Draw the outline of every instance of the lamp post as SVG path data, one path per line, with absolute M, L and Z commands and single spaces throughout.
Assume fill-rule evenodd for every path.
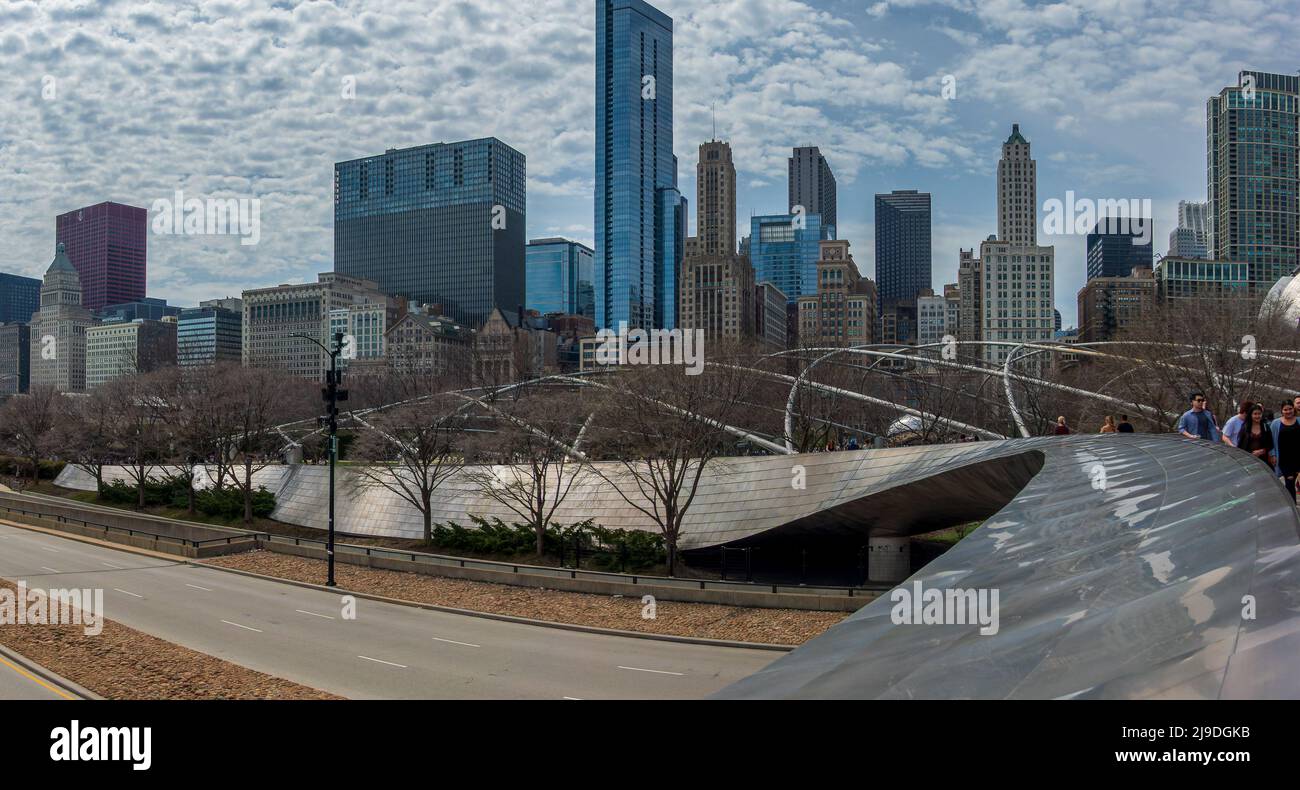
M 341 373 L 338 368 L 338 358 L 343 353 L 345 345 L 345 334 L 336 331 L 333 335 L 333 350 L 309 335 L 295 334 L 292 337 L 310 340 L 322 348 L 330 357 L 330 368 L 326 375 L 325 386 L 322 390 L 322 398 L 328 405 L 327 417 L 318 418 L 318 424 L 327 425 L 329 429 L 329 495 L 327 549 L 328 574 L 326 587 L 336 587 L 335 576 L 335 473 L 338 450 L 337 441 L 337 430 L 338 402 L 348 400 L 348 391 L 341 388 Z

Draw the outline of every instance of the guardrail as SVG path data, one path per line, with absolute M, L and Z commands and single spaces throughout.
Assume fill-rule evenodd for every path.
M 0 504 L 0 512 L 42 519 L 60 524 L 67 524 L 102 531 L 106 538 L 113 533 L 124 535 L 130 538 L 139 537 L 149 538 L 156 542 L 165 542 L 197 550 L 205 546 L 222 544 L 231 545 L 236 541 L 252 539 L 257 546 L 257 540 L 265 534 L 252 532 L 220 538 L 200 540 L 185 538 L 133 528 L 123 527 L 90 520 L 70 517 L 64 514 Z
M 350 553 L 367 556 L 406 560 L 414 563 L 526 574 L 568 579 L 587 579 L 636 585 L 640 584 L 702 590 L 715 589 L 762 591 L 778 594 L 823 595 L 853 597 L 873 597 L 888 585 L 878 588 L 811 585 L 798 585 L 726 580 L 696 579 L 545 566 L 477 559 L 378 547 L 335 543 L 336 554 Z M 301 546 L 326 547 L 326 542 L 321 540 L 263 533 L 268 544 L 279 543 Z

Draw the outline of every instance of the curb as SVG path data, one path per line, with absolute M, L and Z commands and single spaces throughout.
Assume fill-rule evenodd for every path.
M 185 564 L 195 567 L 212 569 L 273 582 L 379 602 L 445 613 L 520 624 L 608 636 L 615 636 L 728 648 L 790 652 L 799 646 L 736 641 L 643 632 L 540 620 L 518 616 L 468 610 L 365 593 L 351 591 L 338 587 L 332 588 L 317 584 L 261 574 L 255 572 L 186 560 Z
M 789 652 L 799 646 L 723 640 L 624 630 L 532 619 L 523 617 L 468 610 L 351 591 L 205 563 L 184 557 L 175 556 L 72 534 L 68 534 L 42 527 L 3 520 L 6 525 L 155 559 L 164 559 L 179 565 L 212 569 L 269 581 L 338 594 L 345 594 L 368 600 L 446 613 L 527 625 L 611 636 L 617 636 L 720 647 Z
M 0 656 L 29 673 L 71 695 L 80 700 L 103 700 L 104 698 L 85 688 L 47 669 L 4 645 L 0 644 Z

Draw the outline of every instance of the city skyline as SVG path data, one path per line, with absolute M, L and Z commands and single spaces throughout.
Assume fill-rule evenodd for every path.
M 529 157 L 529 238 L 563 236 L 591 246 L 595 22 L 591 4 L 540 3 L 504 14 L 443 3 L 415 14 L 416 6 L 279 9 L 220 18 L 196 4 L 163 15 L 150 10 L 19 3 L 1 10 L 0 63 L 14 112 L 0 123 L 6 244 L 0 271 L 39 277 L 53 252 L 53 216 L 107 199 L 146 207 L 178 190 L 205 197 L 252 197 L 264 200 L 262 244 L 243 247 L 235 237 L 151 236 L 148 294 L 184 304 L 284 282 L 306 282 L 332 267 L 332 163 L 394 148 L 494 135 Z M 914 188 L 934 194 L 933 287 L 956 280 L 956 253 L 996 232 L 992 167 L 1007 126 L 1019 122 L 1038 152 L 1040 202 L 1073 191 L 1090 198 L 1152 198 L 1157 229 L 1176 226 L 1178 200 L 1205 201 L 1205 103 L 1245 69 L 1292 73 L 1282 53 L 1296 22 L 1266 25 L 1269 5 L 1244 7 L 1231 25 L 1206 26 L 1210 4 L 1158 4 L 1123 16 L 1069 2 L 1031 8 L 1018 3 L 875 3 L 863 10 L 840 3 L 758 2 L 760 14 L 737 14 L 740 3 L 692 4 L 665 1 L 652 4 L 673 18 L 675 42 L 675 154 L 685 163 L 712 133 L 716 101 L 718 132 L 736 151 L 738 219 L 785 212 L 787 160 L 794 146 L 818 145 L 836 174 L 840 195 L 838 237 L 852 241 L 866 276 L 874 277 L 871 194 Z M 1039 238 L 1057 248 L 1057 308 L 1075 324 L 1072 295 L 1086 279 L 1083 236 Z M 1137 74 L 1111 53 L 1158 32 L 1166 45 L 1200 52 L 1192 63 L 1151 63 Z M 437 43 L 473 33 L 483 44 L 443 53 Z M 94 57 L 132 54 L 140 60 L 131 72 Z M 694 173 L 679 166 L 681 194 L 695 192 Z M 951 73 L 956 93 L 950 102 L 941 94 Z M 384 35 L 398 55 L 372 47 Z M 343 99 L 351 75 L 356 99 Z

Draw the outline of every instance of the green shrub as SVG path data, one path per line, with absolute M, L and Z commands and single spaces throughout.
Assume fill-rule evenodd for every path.
M 24 478 L 30 478 L 32 474 L 32 467 L 29 459 L 5 455 L 0 455 L 0 473 L 9 474 Z M 52 480 L 58 477 L 66 465 L 66 462 L 41 460 L 38 463 L 39 479 Z
M 195 492 L 195 507 L 198 512 L 228 520 L 241 519 L 244 514 L 244 503 L 242 491 L 231 486 L 220 490 L 209 488 Z M 177 509 L 188 509 L 189 499 L 189 485 L 186 477 L 175 477 L 162 480 L 148 480 L 145 484 L 145 507 L 169 507 Z M 138 488 L 120 480 L 116 480 L 100 488 L 100 498 L 112 504 L 135 506 L 138 502 Z M 276 506 L 276 496 L 263 487 L 253 493 L 253 516 L 258 517 L 269 517 Z
M 562 545 L 565 556 L 572 557 L 576 545 L 581 545 L 583 556 L 593 568 L 615 570 L 622 568 L 631 571 L 659 565 L 666 561 L 666 552 L 662 535 L 645 531 L 603 528 L 589 520 L 566 526 L 552 524 L 547 527 L 544 542 L 545 555 L 560 556 Z M 490 520 L 477 516 L 469 516 L 475 528 L 467 528 L 454 522 L 433 525 L 432 542 L 439 550 L 451 553 L 462 552 L 510 557 L 535 555 L 536 537 L 531 526 L 517 523 L 507 525 L 497 517 Z

